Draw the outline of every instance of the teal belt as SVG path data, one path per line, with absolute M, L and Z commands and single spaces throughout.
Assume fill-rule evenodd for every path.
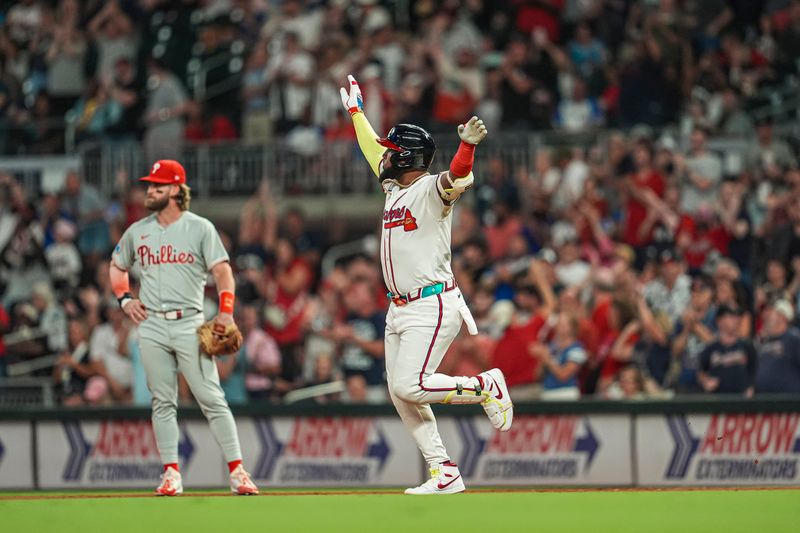
M 407 303 L 412 301 L 452 290 L 458 286 L 454 279 L 446 283 L 441 282 L 415 290 L 409 293 L 402 295 L 396 295 L 390 292 L 387 292 L 387 298 L 392 301 L 401 300 L 405 301 Z

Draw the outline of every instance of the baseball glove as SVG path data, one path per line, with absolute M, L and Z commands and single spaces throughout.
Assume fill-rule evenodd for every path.
M 211 320 L 200 326 L 197 331 L 202 352 L 210 356 L 221 355 L 227 355 L 235 353 L 239 350 L 243 342 L 243 335 L 235 324 L 224 325 Z

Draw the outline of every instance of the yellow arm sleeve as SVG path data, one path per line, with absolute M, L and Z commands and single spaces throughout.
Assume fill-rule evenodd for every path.
M 377 143 L 378 136 L 373 129 L 371 125 L 363 112 L 357 112 L 352 114 L 352 118 L 359 146 L 370 167 L 377 177 L 379 174 L 379 164 L 385 150 L 385 148 Z

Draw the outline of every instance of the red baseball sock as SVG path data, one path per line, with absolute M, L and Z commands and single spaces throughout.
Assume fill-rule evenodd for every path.
M 169 468 L 173 468 L 174 470 L 179 471 L 179 468 L 177 463 L 172 463 L 168 464 L 164 464 L 164 471 L 165 471 Z
M 242 464 L 242 460 L 233 460 L 235 461 L 228 462 L 229 472 L 233 472 L 238 466 Z

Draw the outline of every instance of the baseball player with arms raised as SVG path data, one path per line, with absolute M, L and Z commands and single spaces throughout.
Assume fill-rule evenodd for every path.
M 162 160 L 155 163 L 149 175 L 139 180 L 148 183 L 145 206 L 153 213 L 128 227 L 114 251 L 110 267 L 111 284 L 123 310 L 139 327 L 141 357 L 152 398 L 152 423 L 164 470 L 155 495 L 172 496 L 182 493 L 183 489 L 178 464 L 179 429 L 177 424 L 178 370 L 184 375 L 229 466 L 231 491 L 237 495 L 257 494 L 258 490 L 244 469 L 235 422 L 222 390 L 214 359 L 201 352 L 198 328 L 203 322 L 203 297 L 208 271 L 213 274 L 219 294 L 219 311 L 214 322 L 223 329 L 233 324 L 234 294 L 235 286 L 228 255 L 213 224 L 208 220 L 189 212 L 190 196 L 183 167 L 176 161 Z M 141 274 L 139 297 L 135 298 L 130 292 L 128 270 L 137 265 Z
M 429 168 L 436 149 L 433 139 L 425 130 L 415 125 L 399 124 L 392 128 L 386 138 L 379 138 L 363 113 L 363 98 L 354 76 L 348 76 L 349 88 L 340 90 L 343 104 L 351 114 L 359 145 L 372 170 L 379 179 L 386 196 L 383 220 L 380 256 L 384 280 L 392 302 L 386 318 L 385 347 L 386 369 L 390 396 L 405 425 L 412 435 L 430 468 L 431 479 L 416 488 L 406 489 L 405 494 L 450 494 L 464 491 L 465 487 L 457 465 L 451 461 L 442 442 L 430 403 L 481 404 L 494 427 L 503 432 L 511 428 L 513 408 L 503 373 L 497 368 L 472 377 L 457 377 L 435 373 L 445 353 L 465 322 L 471 335 L 477 334 L 475 323 L 454 279 L 450 263 L 451 247 L 452 206 L 473 183 L 472 167 L 475 147 L 487 134 L 485 126 L 476 116 L 457 128 L 461 143 L 448 171 L 431 175 Z

